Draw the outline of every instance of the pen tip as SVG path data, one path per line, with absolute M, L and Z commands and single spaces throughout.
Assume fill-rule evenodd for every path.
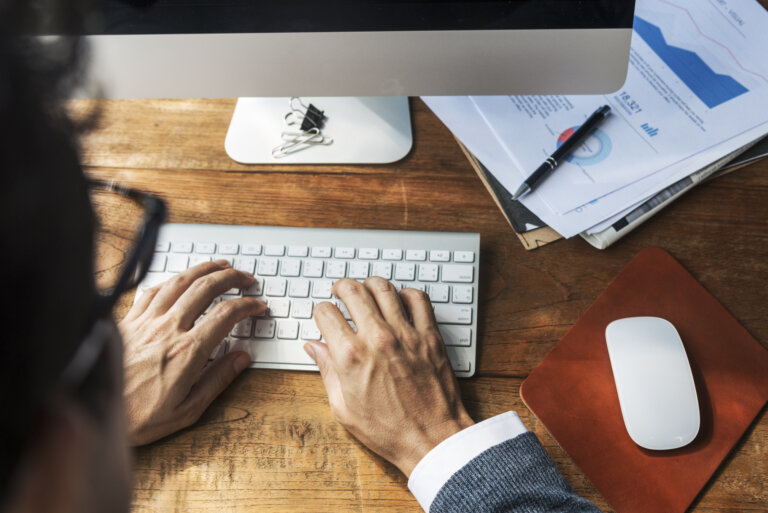
M 511 198 L 514 202 L 515 201 L 527 191 L 531 188 L 525 183 L 524 182 L 512 196 Z

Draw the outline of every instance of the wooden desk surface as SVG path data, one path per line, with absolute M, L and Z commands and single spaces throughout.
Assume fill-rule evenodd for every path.
M 699 187 L 609 249 L 599 252 L 577 237 L 530 252 L 523 249 L 449 133 L 420 100 L 412 100 L 415 149 L 398 164 L 379 166 L 243 166 L 229 160 L 222 147 L 235 100 L 102 101 L 100 127 L 83 139 L 83 157 L 90 175 L 116 179 L 163 197 L 169 204 L 171 222 L 253 224 L 480 232 L 482 237 L 478 374 L 475 378 L 460 381 L 463 397 L 475 421 L 514 409 L 538 436 L 572 487 L 606 511 L 611 508 L 523 404 L 518 393 L 520 384 L 619 271 L 643 247 L 654 245 L 667 249 L 765 346 L 768 342 L 768 163 L 763 161 Z M 135 503 L 136 512 L 277 512 L 300 511 L 327 512 L 421 512 L 399 471 L 361 446 L 332 419 L 320 377 L 313 373 L 247 370 L 195 426 L 136 452 Z M 765 511 L 768 500 L 768 423 L 765 409 L 695 503 L 695 512 Z M 79 113 L 93 107 L 89 102 L 71 102 Z M 119 313 L 123 315 L 131 298 L 125 298 Z

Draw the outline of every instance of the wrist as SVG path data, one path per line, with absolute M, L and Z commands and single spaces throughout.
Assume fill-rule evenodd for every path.
M 445 440 L 471 426 L 475 424 L 468 414 L 464 413 L 458 419 L 454 419 L 430 426 L 423 434 L 423 436 L 409 447 L 406 454 L 395 464 L 408 478 L 416 466 L 424 457 L 438 445 Z

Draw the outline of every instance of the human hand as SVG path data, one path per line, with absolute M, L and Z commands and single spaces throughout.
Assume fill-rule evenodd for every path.
M 399 294 L 391 283 L 381 278 L 371 276 L 364 284 L 348 279 L 339 280 L 333 287 L 333 293 L 345 303 L 357 328 L 356 334 L 336 306 L 330 303 L 321 303 L 314 309 L 316 322 L 326 342 L 309 341 L 304 348 L 318 364 L 334 417 L 367 447 L 394 464 L 408 477 L 422 457 L 443 440 L 474 423 L 462 405 L 457 381 L 449 363 L 428 295 L 415 289 L 403 289 Z M 413 317 L 413 325 L 409 322 L 404 305 Z
M 146 290 L 119 325 L 124 343 L 124 389 L 130 442 L 134 445 L 147 444 L 194 423 L 211 403 L 251 361 L 246 352 L 233 352 L 219 358 L 206 367 L 209 358 L 215 348 L 240 320 L 263 313 L 267 308 L 265 303 L 251 298 L 241 298 L 222 301 L 196 323 L 198 319 L 215 298 L 231 288 L 247 288 L 255 281 L 252 275 L 232 269 L 225 260 L 200 264 L 177 275 L 159 286 Z

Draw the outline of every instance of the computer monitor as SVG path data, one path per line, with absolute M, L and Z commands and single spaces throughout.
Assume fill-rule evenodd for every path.
M 251 144 L 270 134 L 267 150 L 279 136 L 289 97 L 303 96 L 326 112 L 334 144 L 312 154 L 307 152 L 282 161 L 322 161 L 323 155 L 342 152 L 328 161 L 386 161 L 411 143 L 405 96 L 434 95 L 562 94 L 605 93 L 619 89 L 626 76 L 635 0 L 490 0 L 486 1 L 408 0 L 101 0 L 102 22 L 90 28 L 87 36 L 91 50 L 91 80 L 105 96 L 114 98 L 245 97 L 262 99 L 238 102 L 226 147 L 235 160 L 259 161 L 244 148 L 234 149 L 248 158 L 233 156 L 232 147 Z M 369 140 L 377 145 L 402 135 L 394 153 L 365 150 Z M 277 123 L 253 127 L 267 117 Z M 383 132 L 371 125 L 383 117 Z M 344 128 L 340 125 L 351 118 L 352 126 Z M 357 100 L 339 100 L 339 97 L 363 97 Z M 262 162 L 275 161 L 267 152 Z M 343 156 L 355 150 L 349 160 Z

